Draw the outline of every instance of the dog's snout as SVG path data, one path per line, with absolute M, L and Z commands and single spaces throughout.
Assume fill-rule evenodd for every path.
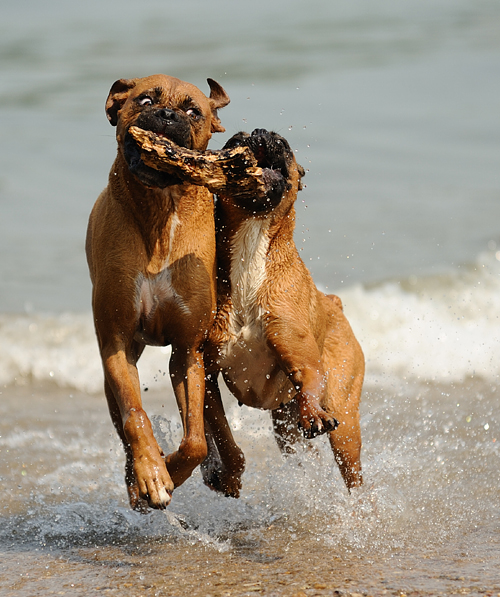
M 159 109 L 158 116 L 168 124 L 178 123 L 180 119 L 178 114 L 173 110 L 168 108 L 164 108 L 160 110 Z
M 269 139 L 269 132 L 265 129 L 255 129 L 252 133 L 252 139 L 253 145 L 255 149 L 257 159 L 264 159 L 267 146 Z

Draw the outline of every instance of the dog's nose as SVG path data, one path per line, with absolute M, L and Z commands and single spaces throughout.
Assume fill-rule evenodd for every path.
M 269 132 L 265 129 L 254 129 L 253 133 L 252 131 L 252 136 L 265 136 L 269 134 Z
M 173 110 L 166 108 L 162 108 L 164 109 L 159 110 L 158 115 L 161 119 L 166 121 L 167 124 L 175 123 L 179 122 L 179 115 Z

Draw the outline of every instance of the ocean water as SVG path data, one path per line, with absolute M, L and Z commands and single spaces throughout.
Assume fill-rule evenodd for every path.
M 498 404 L 500 365 L 500 5 L 492 0 L 331 1 L 230 3 L 89 1 L 79 6 L 58 0 L 25 0 L 3 6 L 0 24 L 0 424 L 0 595 L 270 595 L 500 594 L 500 424 Z M 219 113 L 227 132 L 213 137 L 210 148 L 219 148 L 235 131 L 266 127 L 286 136 L 307 173 L 298 201 L 296 242 L 319 287 L 341 295 L 347 315 L 366 355 L 367 373 L 362 405 L 364 489 L 349 496 L 323 439 L 316 439 L 313 450 L 283 462 L 274 444 L 268 414 L 238 407 L 227 393 L 227 413 L 248 460 L 241 499 L 228 501 L 205 488 L 198 472 L 176 492 L 166 513 L 137 514 L 128 510 L 123 479 L 123 455 L 108 416 L 102 389 L 102 375 L 90 310 L 90 288 L 83 248 L 88 213 L 105 182 L 115 153 L 114 131 L 105 119 L 104 102 L 113 80 L 157 72 L 179 76 L 207 91 L 206 77 L 219 80 L 233 101 Z M 169 348 L 148 348 L 139 364 L 144 401 L 165 449 L 178 443 L 181 431 L 167 374 Z

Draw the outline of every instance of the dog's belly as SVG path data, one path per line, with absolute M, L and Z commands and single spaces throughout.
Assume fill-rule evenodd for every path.
M 268 346 L 261 326 L 256 322 L 252 324 L 243 326 L 224 346 L 219 348 L 219 365 L 228 386 L 240 402 L 250 407 L 265 409 L 273 409 L 290 400 L 294 394 L 293 386 L 281 368 L 275 356 Z

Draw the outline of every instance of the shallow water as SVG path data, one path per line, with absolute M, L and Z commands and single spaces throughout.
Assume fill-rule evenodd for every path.
M 389 385 L 369 384 L 364 392 L 363 421 L 365 487 L 349 496 L 323 439 L 312 442 L 314 449 L 283 461 L 274 443 L 267 414 L 236 406 L 228 396 L 228 409 L 238 442 L 244 448 L 247 463 L 241 500 L 223 498 L 205 488 L 198 473 L 176 491 L 167 511 L 141 515 L 129 510 L 122 475 L 123 458 L 102 399 L 77 392 L 70 394 L 49 385 L 42 389 L 12 388 L 2 391 L 0 439 L 2 488 L 0 498 L 2 504 L 0 586 L 3 594 L 90 594 L 107 589 L 109 594 L 136 595 L 247 595 L 331 594 L 333 589 L 374 594 L 415 591 L 432 594 L 500 592 L 500 520 L 498 511 L 499 425 L 497 409 L 492 409 L 496 388 L 470 379 L 460 384 Z M 179 426 L 169 391 L 150 390 L 145 399 L 159 438 L 166 449 L 179 439 Z

